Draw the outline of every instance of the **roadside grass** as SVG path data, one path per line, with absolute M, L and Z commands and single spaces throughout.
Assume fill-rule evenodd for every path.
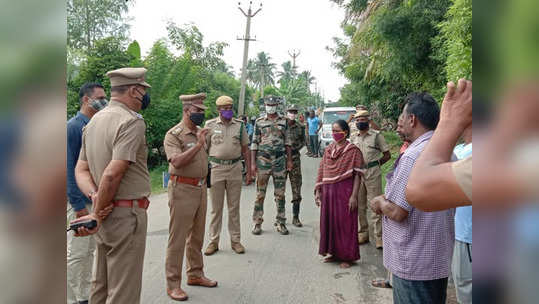
M 164 172 L 168 172 L 168 165 L 162 165 L 152 169 L 150 172 L 151 186 L 152 194 L 154 195 L 166 192 L 166 188 L 163 188 L 162 183 L 162 173 Z

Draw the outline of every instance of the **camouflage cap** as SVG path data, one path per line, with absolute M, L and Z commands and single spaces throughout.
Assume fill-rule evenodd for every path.
M 292 104 L 288 107 L 287 111 L 299 111 L 299 109 L 297 105 L 293 104 Z
M 148 88 L 152 88 L 149 84 L 145 82 L 145 74 L 148 70 L 144 68 L 141 67 L 137 68 L 122 68 L 110 71 L 105 74 L 110 79 L 111 87 L 116 87 L 120 86 L 137 84 Z
M 267 105 L 275 105 L 280 104 L 280 98 L 270 95 L 264 98 L 264 104 Z

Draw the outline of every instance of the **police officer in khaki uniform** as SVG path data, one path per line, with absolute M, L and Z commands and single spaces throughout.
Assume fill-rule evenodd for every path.
M 381 216 L 367 210 L 367 203 L 375 197 L 383 194 L 382 185 L 381 166 L 388 161 L 391 157 L 388 146 L 382 134 L 369 128 L 370 125 L 369 112 L 365 110 L 359 110 L 354 117 L 353 124 L 354 122 L 358 130 L 355 136 L 351 137 L 351 142 L 360 148 L 366 164 L 364 177 L 361 183 L 358 200 L 360 233 L 359 234 L 359 244 L 366 243 L 369 239 L 369 232 L 367 216 L 367 212 L 371 212 L 371 221 L 374 225 L 373 229 L 376 239 L 376 248 L 380 249 L 383 245 L 382 238 L 382 226 Z
M 91 231 L 81 227 L 76 235 L 82 236 L 94 233 L 97 246 L 90 302 L 94 304 L 105 303 L 139 303 L 142 281 L 142 274 L 146 240 L 148 199 L 151 189 L 149 173 L 147 166 L 147 148 L 145 135 L 146 125 L 141 115 L 136 113 L 148 106 L 150 100 L 146 90 L 151 86 L 144 81 L 146 68 L 123 68 L 106 73 L 111 83 L 111 100 L 108 106 L 96 114 L 85 128 L 83 133 L 81 150 L 75 173 L 79 189 L 92 200 L 94 208 L 91 214 L 84 216 L 73 222 L 94 219 L 99 225 Z M 111 206 L 111 202 L 114 207 L 111 213 L 103 219 L 101 213 Z
M 202 104 L 207 95 L 204 93 L 194 95 L 185 95 L 179 96 L 183 103 L 183 114 L 182 121 L 167 132 L 164 141 L 164 146 L 169 166 L 170 179 L 168 185 L 168 191 L 170 212 L 169 237 L 166 255 L 166 267 L 167 293 L 172 299 L 180 301 L 187 300 L 188 296 L 181 288 L 181 283 L 184 252 L 187 246 L 185 254 L 187 259 L 187 285 L 195 285 L 207 287 L 217 287 L 217 282 L 204 277 L 202 249 L 205 230 L 205 224 L 207 205 L 207 191 L 206 178 L 208 171 L 208 159 L 206 137 L 209 130 L 200 128 L 204 118 L 204 111 L 207 107 Z
M 220 116 L 206 122 L 205 127 L 210 130 L 207 137 L 207 144 L 209 148 L 209 160 L 211 168 L 211 186 L 210 190 L 212 206 L 210 228 L 210 242 L 205 252 L 206 255 L 211 255 L 217 251 L 222 224 L 223 205 L 226 191 L 228 210 L 228 228 L 230 236 L 232 249 L 239 254 L 244 253 L 245 249 L 240 242 L 240 199 L 243 180 L 241 159 L 243 154 L 248 171 L 246 183 L 251 184 L 250 159 L 248 146 L 249 140 L 245 125 L 242 120 L 233 118 L 233 99 L 228 96 L 222 96 L 216 99 L 216 105 Z

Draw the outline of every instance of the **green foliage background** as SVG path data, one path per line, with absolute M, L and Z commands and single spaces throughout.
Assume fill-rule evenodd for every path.
M 463 77 L 472 79 L 472 0 L 374 0 L 369 2 L 364 0 L 331 0 L 346 9 L 346 16 L 341 25 L 345 35 L 344 39 L 334 38 L 334 45 L 328 48 L 337 60 L 334 64 L 350 82 L 341 89 L 341 104 L 346 105 L 363 104 L 380 113 L 384 117 L 397 118 L 405 98 L 409 93 L 417 91 L 427 91 L 441 102 L 445 91 L 445 83 L 450 80 L 455 81 Z

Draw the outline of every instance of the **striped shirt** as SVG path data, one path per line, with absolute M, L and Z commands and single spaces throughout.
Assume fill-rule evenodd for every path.
M 454 241 L 454 209 L 435 212 L 423 212 L 409 205 L 405 196 L 405 189 L 412 169 L 417 159 L 431 138 L 434 131 L 430 131 L 417 138 L 395 162 L 393 171 L 387 174 L 386 179 L 385 198 L 391 202 L 408 211 L 408 217 L 401 222 L 396 222 L 383 215 L 383 262 L 385 267 L 400 278 L 408 280 L 432 280 L 449 277 Z

